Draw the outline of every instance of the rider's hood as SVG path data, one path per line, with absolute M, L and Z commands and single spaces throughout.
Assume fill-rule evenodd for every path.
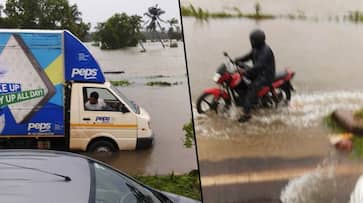
M 262 48 L 265 44 L 265 35 L 263 31 L 261 30 L 255 30 L 251 32 L 250 37 L 250 42 L 253 49 L 258 49 Z

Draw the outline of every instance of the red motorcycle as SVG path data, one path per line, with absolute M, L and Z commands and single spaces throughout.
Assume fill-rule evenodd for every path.
M 198 99 L 196 104 L 198 113 L 205 113 L 209 111 L 213 111 L 217 112 L 228 110 L 231 105 L 242 106 L 251 80 L 245 72 L 248 68 L 246 65 L 236 64 L 229 56 L 225 51 L 224 56 L 228 59 L 228 63 L 223 65 L 218 68 L 213 79 L 220 87 L 206 89 Z M 283 103 L 288 104 L 291 98 L 291 93 L 294 89 L 290 81 L 291 81 L 295 74 L 292 70 L 287 69 L 284 71 L 276 74 L 274 82 L 269 86 L 265 86 L 259 90 L 257 101 L 254 101 L 254 107 L 264 107 L 266 108 L 277 107 L 279 103 Z M 228 70 L 229 66 L 232 70 Z

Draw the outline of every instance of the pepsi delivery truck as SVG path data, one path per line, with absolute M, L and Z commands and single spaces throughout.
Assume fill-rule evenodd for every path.
M 63 150 L 77 150 L 95 152 L 108 152 L 120 150 L 131 150 L 151 146 L 153 142 L 153 134 L 150 124 L 150 116 L 145 110 L 127 98 L 116 88 L 106 81 L 103 73 L 98 63 L 86 47 L 71 32 L 64 30 L 16 30 L 0 29 L 0 148 L 35 148 Z

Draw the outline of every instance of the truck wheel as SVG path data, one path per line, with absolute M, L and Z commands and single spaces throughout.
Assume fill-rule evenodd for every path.
M 99 140 L 101 141 L 96 141 L 90 145 L 88 151 L 92 153 L 104 153 L 111 154 L 117 151 L 117 150 L 116 146 L 112 143 L 108 141 L 104 140 Z

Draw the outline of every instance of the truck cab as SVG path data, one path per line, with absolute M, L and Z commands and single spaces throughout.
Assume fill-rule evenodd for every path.
M 144 148 L 151 145 L 153 140 L 153 134 L 150 125 L 150 116 L 144 109 L 140 107 L 121 93 L 117 88 L 112 86 L 109 82 L 103 84 L 81 83 L 71 83 L 70 112 L 70 149 L 75 150 L 104 152 L 115 151 L 120 149 L 127 150 L 131 150 L 137 148 Z M 89 107 L 91 95 L 96 93 L 98 95 L 97 102 L 98 109 Z

